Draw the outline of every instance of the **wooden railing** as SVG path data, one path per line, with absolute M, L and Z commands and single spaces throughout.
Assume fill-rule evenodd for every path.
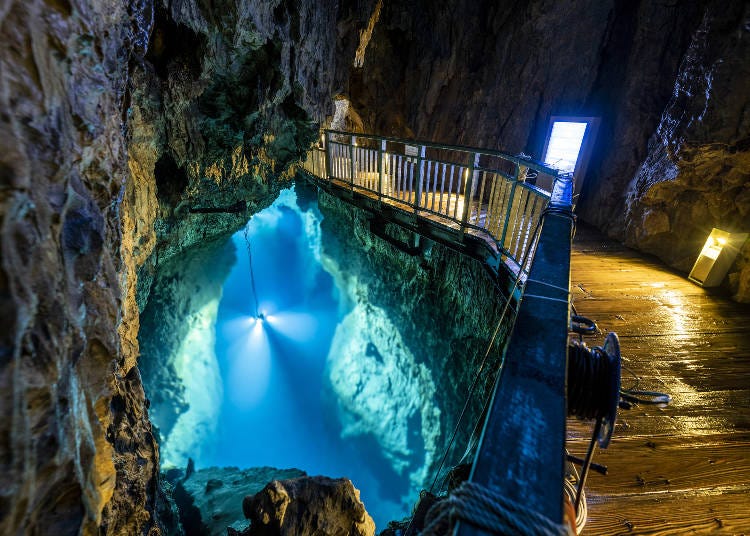
M 523 260 L 532 258 L 536 244 L 534 231 L 549 200 L 551 189 L 560 176 L 558 171 L 531 160 L 497 151 L 406 140 L 363 134 L 326 130 L 322 135 L 320 143 L 310 151 L 303 167 L 311 174 L 350 189 L 371 195 L 379 200 L 441 223 L 461 234 L 468 233 L 481 237 L 490 243 L 513 273 L 528 272 L 528 264 Z

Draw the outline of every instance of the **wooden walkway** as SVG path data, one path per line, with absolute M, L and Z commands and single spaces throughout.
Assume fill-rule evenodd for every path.
M 615 331 L 620 337 L 624 364 L 641 378 L 639 388 L 669 393 L 674 401 L 666 407 L 641 405 L 621 412 L 609 449 L 597 450 L 594 460 L 610 467 L 608 477 L 592 473 L 588 480 L 588 521 L 583 535 L 637 534 L 662 535 L 699 534 L 750 534 L 750 307 L 739 305 L 697 286 L 654 261 L 606 239 L 590 229 L 579 227 L 574 243 L 571 281 L 572 297 L 578 313 L 597 321 L 602 334 L 588 339 L 589 345 L 601 344 L 607 331 Z M 583 457 L 591 424 L 568 420 L 569 450 Z M 636 382 L 623 370 L 623 387 L 629 387 Z

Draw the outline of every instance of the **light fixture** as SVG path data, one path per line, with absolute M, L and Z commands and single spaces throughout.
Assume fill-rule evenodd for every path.
M 714 287 L 720 285 L 748 236 L 748 233 L 730 233 L 713 227 L 688 277 L 693 282 L 703 287 Z

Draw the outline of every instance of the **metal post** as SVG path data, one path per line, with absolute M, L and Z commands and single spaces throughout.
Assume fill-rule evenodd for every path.
M 354 150 L 356 140 L 354 135 L 350 135 L 350 165 L 351 163 L 350 170 L 350 184 L 352 191 L 354 184 L 355 169 Z
M 423 169 L 424 164 L 423 159 L 425 158 L 426 148 L 425 146 L 420 146 L 419 154 L 417 160 L 417 189 L 415 203 L 415 212 L 417 212 L 420 206 L 421 202 L 422 189 Z
M 461 233 L 464 234 L 470 211 L 471 201 L 475 188 L 474 184 L 479 173 L 474 170 L 478 165 L 480 155 L 477 153 L 473 153 L 470 166 L 467 170 L 468 174 L 467 180 L 465 184 L 464 197 L 464 204 L 461 225 Z
M 383 180 L 384 172 L 383 157 L 386 150 L 386 140 L 381 140 L 379 145 L 378 152 L 378 164 L 379 182 L 378 191 L 379 197 L 379 201 L 382 201 L 383 191 Z
M 520 166 L 515 164 L 514 179 L 511 188 L 504 222 L 499 245 L 501 250 L 505 250 L 505 242 L 510 216 L 513 209 L 513 206 L 516 188 L 519 180 Z
M 326 130 L 325 133 L 325 139 L 324 148 L 325 154 L 325 163 L 326 167 L 325 174 L 326 174 L 325 179 L 330 181 L 332 177 L 332 167 L 331 158 L 332 158 L 330 149 L 331 145 L 330 140 L 330 132 Z

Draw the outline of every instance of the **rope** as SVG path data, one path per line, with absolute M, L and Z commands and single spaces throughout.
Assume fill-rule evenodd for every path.
M 443 536 L 451 533 L 453 526 L 457 520 L 461 520 L 493 534 L 504 535 L 522 534 L 526 536 L 562 536 L 570 534 L 567 526 L 554 522 L 542 514 L 476 483 L 465 482 L 443 500 L 433 505 L 426 516 L 424 529 L 420 536 Z
M 629 367 L 623 365 L 623 369 L 627 372 L 634 378 L 635 382 L 631 388 L 623 388 L 620 393 L 621 399 L 621 408 L 630 409 L 630 403 L 641 404 L 650 404 L 655 405 L 671 403 L 672 397 L 668 394 L 663 392 L 651 390 L 644 390 L 638 389 L 640 384 L 641 378 L 634 373 Z
M 578 492 L 575 484 L 580 483 L 580 476 L 574 464 L 567 461 L 566 466 L 566 476 L 563 482 L 563 490 L 575 512 L 576 533 L 580 535 L 587 522 L 587 515 L 588 515 L 586 498 L 584 488 L 581 489 L 581 499 L 579 502 L 579 506 L 576 510 L 574 506 Z
M 255 284 L 254 272 L 253 268 L 252 259 L 251 242 L 250 244 L 248 226 L 246 226 L 244 230 L 244 237 L 246 242 L 248 257 L 250 276 L 251 286 L 253 294 L 255 305 L 255 315 L 257 319 L 260 315 L 260 311 L 259 308 L 258 297 Z
M 607 417 L 612 405 L 613 396 L 619 396 L 619 392 L 615 393 L 610 392 L 613 384 L 611 380 L 616 374 L 619 378 L 620 372 L 601 347 L 594 347 L 590 349 L 583 344 L 573 340 L 569 347 L 568 372 L 568 414 L 583 419 L 594 419 Z

